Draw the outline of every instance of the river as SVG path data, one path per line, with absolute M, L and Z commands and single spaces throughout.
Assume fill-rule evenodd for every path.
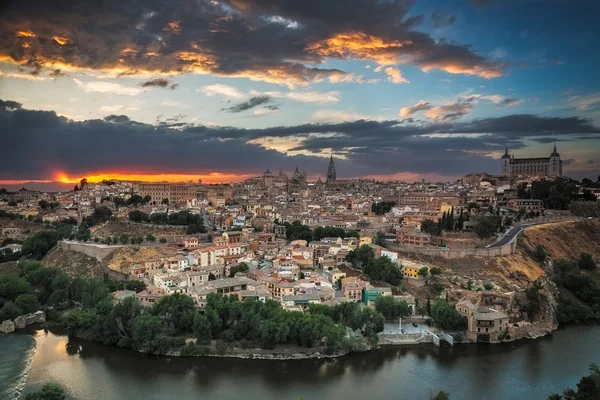
M 549 337 L 497 345 L 462 345 L 451 348 L 437 348 L 432 345 L 401 347 L 386 346 L 379 350 L 328 360 L 304 360 L 282 361 L 209 358 L 156 357 L 67 337 L 59 331 L 32 331 L 34 342 L 29 334 L 11 334 L 0 339 L 0 400 L 11 399 L 24 386 L 25 393 L 39 389 L 45 382 L 57 382 L 64 386 L 72 398 L 96 400 L 109 399 L 205 399 L 244 400 L 381 399 L 429 399 L 431 393 L 443 390 L 450 392 L 452 400 L 467 399 L 546 399 L 549 394 L 574 386 L 592 362 L 600 362 L 600 348 L 597 344 L 600 333 L 600 325 L 581 325 L 560 329 Z

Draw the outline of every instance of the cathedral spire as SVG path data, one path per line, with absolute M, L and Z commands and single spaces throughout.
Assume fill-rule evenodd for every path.
M 328 169 L 326 182 L 329 183 L 334 183 L 336 180 L 336 172 L 334 160 L 332 156 L 331 154 Z

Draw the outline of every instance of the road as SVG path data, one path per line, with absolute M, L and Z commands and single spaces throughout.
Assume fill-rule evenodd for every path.
M 488 248 L 493 248 L 500 247 L 506 244 L 511 241 L 514 237 L 521 233 L 524 229 L 525 228 L 530 226 L 533 224 L 528 224 L 521 226 L 517 227 L 513 227 L 505 236 L 495 243 Z

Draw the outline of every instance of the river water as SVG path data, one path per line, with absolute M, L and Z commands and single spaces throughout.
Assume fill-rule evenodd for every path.
M 428 399 L 433 392 L 444 390 L 450 392 L 452 400 L 465 399 L 546 399 L 549 394 L 574 386 L 592 361 L 600 363 L 600 325 L 567 327 L 545 338 L 498 345 L 463 345 L 452 348 L 437 348 L 432 345 L 404 347 L 388 347 L 362 354 L 355 354 L 332 360 L 302 360 L 280 361 L 210 358 L 154 357 L 127 350 L 108 347 L 65 336 L 61 332 L 34 331 L 33 336 L 25 334 L 13 334 L 0 338 L 0 400 L 13 399 L 23 386 L 25 393 L 39 389 L 45 382 L 58 382 L 64 386 L 72 398 L 96 400 L 109 399 L 210 399 L 243 400 L 382 399 Z

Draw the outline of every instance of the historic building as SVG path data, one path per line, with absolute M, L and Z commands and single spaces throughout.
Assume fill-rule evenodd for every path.
M 328 168 L 326 183 L 329 184 L 334 184 L 336 181 L 336 171 L 334 161 L 332 156 L 331 155 L 329 163 Z
M 527 176 L 555 177 L 564 175 L 562 169 L 563 163 L 558 152 L 555 145 L 550 157 L 532 158 L 515 158 L 514 155 L 509 155 L 507 147 L 501 159 L 501 175 L 509 177 Z

